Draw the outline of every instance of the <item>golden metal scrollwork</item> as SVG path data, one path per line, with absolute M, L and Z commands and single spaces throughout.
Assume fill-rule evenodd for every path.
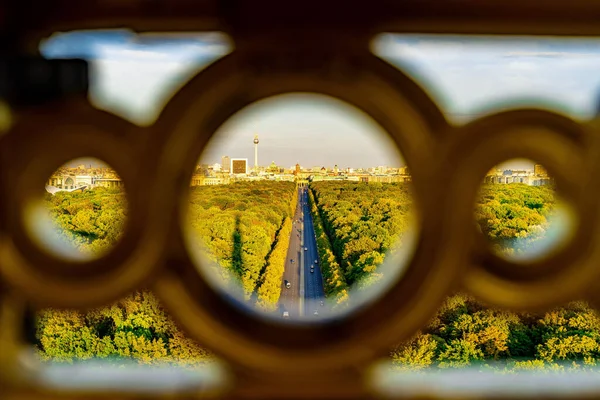
M 492 166 L 509 159 L 521 157 L 537 160 L 548 168 L 556 179 L 558 191 L 574 209 L 577 226 L 574 235 L 566 246 L 551 257 L 518 265 L 492 254 L 485 244 L 478 241 L 481 235 L 473 235 L 470 253 L 473 265 L 464 278 L 465 289 L 487 303 L 500 307 L 518 309 L 548 308 L 577 298 L 595 277 L 597 268 L 589 259 L 589 254 L 596 247 L 593 227 L 596 210 L 595 204 L 582 204 L 582 195 L 590 188 L 587 179 L 590 169 L 586 152 L 592 136 L 587 127 L 581 125 L 566 117 L 548 111 L 528 109 L 503 112 L 479 119 L 461 128 L 447 141 L 446 156 L 440 163 L 452 177 L 452 184 L 447 187 L 444 215 L 451 219 L 444 227 L 454 230 L 456 225 L 466 223 L 472 216 L 478 190 L 482 177 Z
M 445 122 L 439 111 L 427 97 L 410 79 L 366 51 L 345 58 L 344 54 L 334 54 L 301 64 L 280 62 L 277 54 L 266 57 L 249 53 L 233 53 L 210 66 L 187 84 L 169 103 L 155 125 L 153 135 L 160 136 L 159 165 L 163 165 L 156 180 L 154 198 L 162 197 L 160 210 L 176 209 L 179 215 L 188 207 L 185 196 L 194 166 L 209 138 L 225 120 L 246 105 L 270 96 L 291 92 L 315 92 L 335 97 L 355 106 L 370 115 L 388 131 L 415 170 L 415 191 L 424 210 L 421 239 L 413 262 L 404 277 L 395 288 L 381 297 L 370 310 L 360 311 L 333 325 L 292 328 L 250 319 L 248 315 L 230 306 L 207 286 L 198 274 L 189 257 L 173 256 L 173 270 L 180 278 L 156 282 L 156 291 L 174 315 L 198 338 L 226 358 L 247 366 L 282 373 L 305 371 L 309 368 L 322 371 L 362 362 L 383 353 L 400 338 L 408 338 L 429 318 L 459 275 L 458 271 L 464 263 L 452 260 L 443 238 L 435 233 L 437 211 L 432 212 L 426 195 L 431 189 L 428 184 L 433 174 L 436 139 L 432 127 L 443 127 Z M 173 218 L 172 235 L 182 242 L 181 218 Z M 345 66 L 346 75 L 326 73 L 332 64 Z M 247 65 L 257 63 L 257 57 L 263 60 L 260 71 Z M 284 361 L 293 356 L 294 364 Z M 420 296 L 425 291 L 432 296 Z M 213 304 L 212 309 L 202 304 Z M 290 53 L 279 55 L 288 58 Z
M 0 268 L 7 282 L 27 294 L 30 300 L 41 305 L 60 307 L 84 307 L 95 306 L 115 300 L 143 284 L 158 263 L 163 241 L 163 229 L 146 229 L 159 220 L 147 220 L 147 199 L 138 176 L 139 170 L 139 152 L 132 124 L 110 114 L 94 109 L 83 99 L 21 113 L 9 133 L 2 138 L 3 204 L 2 260 Z M 77 261 L 61 259 L 37 245 L 25 225 L 28 206 L 40 199 L 45 182 L 55 169 L 66 162 L 86 154 L 110 162 L 121 175 L 126 185 L 130 208 L 129 221 L 123 239 L 115 249 L 99 259 L 88 261 Z
M 301 46 L 296 50 L 286 42 L 285 50 L 240 47 L 199 73 L 171 99 L 153 127 L 139 128 L 117 117 L 94 109 L 83 99 L 18 114 L 14 126 L 1 139 L 1 209 L 0 276 L 5 286 L 21 291 L 35 305 L 84 308 L 109 302 L 136 288 L 151 287 L 174 316 L 191 336 L 228 362 L 237 378 L 235 392 L 239 395 L 274 397 L 285 390 L 331 398 L 365 395 L 369 389 L 362 379 L 370 362 L 386 354 L 391 346 L 412 336 L 432 316 L 447 295 L 461 287 L 494 306 L 513 308 L 546 308 L 588 293 L 600 274 L 595 261 L 600 259 L 598 224 L 597 185 L 592 177 L 600 175 L 600 162 L 593 156 L 599 145 L 595 130 L 556 113 L 533 109 L 499 112 L 461 127 L 451 126 L 427 93 L 401 71 L 371 54 L 367 49 L 336 47 L 315 54 Z M 232 305 L 206 281 L 190 257 L 183 227 L 190 178 L 200 154 L 216 130 L 238 110 L 261 99 L 290 92 L 313 92 L 335 97 L 368 114 L 388 132 L 412 170 L 419 224 L 419 240 L 411 261 L 401 279 L 370 305 L 337 321 L 306 326 L 276 324 L 244 312 Z M 473 205 L 484 174 L 493 164 L 515 157 L 530 157 L 544 164 L 556 179 L 560 194 L 571 204 L 578 218 L 577 231 L 568 246 L 550 257 L 521 269 L 479 248 L 473 220 Z M 64 161 L 90 155 L 108 162 L 124 179 L 130 209 L 128 226 L 120 244 L 100 259 L 76 262 L 63 260 L 38 247 L 23 223 L 27 204 L 37 199 L 46 177 Z M 310 389 L 302 385 L 308 378 L 315 383 Z

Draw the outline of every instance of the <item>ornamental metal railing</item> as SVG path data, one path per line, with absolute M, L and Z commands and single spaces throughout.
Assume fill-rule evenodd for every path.
M 525 397 L 529 396 L 594 397 L 600 394 L 600 381 L 593 376 L 512 378 L 464 373 L 423 378 L 380 371 L 375 364 L 394 345 L 409 338 L 423 326 L 452 291 L 462 289 L 490 305 L 510 309 L 544 309 L 582 298 L 597 304 L 600 251 L 599 209 L 600 139 L 596 122 L 578 122 L 565 115 L 542 109 L 515 109 L 484 116 L 460 127 L 449 123 L 436 103 L 408 75 L 371 53 L 369 41 L 381 32 L 547 35 L 600 35 L 600 3 L 589 1 L 375 1 L 354 3 L 247 1 L 103 1 L 95 2 L 48 1 L 39 3 L 23 1 L 0 6 L 3 49 L 0 87 L 6 122 L 0 142 L 0 397 L 12 399 L 114 398 L 222 396 L 263 398 L 448 397 Z M 275 324 L 245 312 L 229 303 L 198 273 L 185 246 L 181 223 L 182 206 L 199 156 L 216 129 L 241 108 L 259 100 L 287 92 L 309 92 L 330 95 L 364 111 L 387 131 L 410 167 L 416 207 L 419 211 L 418 245 L 401 280 L 363 309 L 330 323 L 314 325 Z M 197 74 L 168 101 L 155 124 L 143 128 L 91 106 L 87 100 L 88 78 L 87 62 L 79 60 L 46 60 L 36 53 L 38 41 L 55 31 L 125 27 L 141 32 L 192 31 L 223 31 L 231 37 L 235 49 Z M 25 353 L 30 309 L 49 306 L 82 309 L 107 304 L 138 288 L 151 288 L 186 332 L 225 362 L 199 371 L 135 367 L 118 371 L 90 366 L 44 367 Z M 479 245 L 472 219 L 474 204 L 482 178 L 494 163 L 517 157 L 531 158 L 544 165 L 556 180 L 557 190 L 576 212 L 577 228 L 570 242 L 556 255 L 519 268 Z M 84 156 L 105 160 L 119 173 L 126 187 L 129 212 L 125 233 L 117 246 L 103 257 L 85 262 L 66 261 L 41 250 L 25 226 L 30 206 L 53 171 L 66 161 Z

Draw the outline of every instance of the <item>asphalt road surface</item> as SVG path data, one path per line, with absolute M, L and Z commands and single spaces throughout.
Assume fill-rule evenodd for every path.
M 290 319 L 307 318 L 319 318 L 326 309 L 321 304 L 324 298 L 323 284 L 319 264 L 314 261 L 319 260 L 313 223 L 308 204 L 307 188 L 299 188 L 298 199 L 286 262 L 282 285 L 279 310 L 281 316 L 285 310 L 289 312 Z M 286 281 L 290 284 L 290 288 L 286 288 Z M 302 278 L 301 267 L 304 273 Z M 313 265 L 313 272 L 310 271 Z M 319 315 L 315 315 L 316 310 Z
M 290 318 L 295 319 L 299 318 L 300 314 L 300 274 L 301 238 L 302 224 L 297 221 L 301 220 L 302 209 L 300 200 L 299 200 L 296 209 L 294 217 L 286 261 L 281 290 L 280 303 L 280 316 L 285 311 L 289 312 Z M 286 282 L 289 282 L 291 286 L 287 289 Z M 301 189 L 299 189 L 299 199 L 301 194 Z
M 320 305 L 324 298 L 324 294 L 322 276 L 318 259 L 318 254 L 314 228 L 312 217 L 310 211 L 310 207 L 308 203 L 308 195 L 307 190 L 302 192 L 302 205 L 304 216 L 304 245 L 307 250 L 304 250 L 305 288 L 305 296 L 304 303 L 305 311 L 304 315 L 307 317 L 318 318 L 319 316 L 314 314 L 316 311 L 322 315 L 324 311 L 324 307 Z M 311 273 L 311 266 L 313 271 Z

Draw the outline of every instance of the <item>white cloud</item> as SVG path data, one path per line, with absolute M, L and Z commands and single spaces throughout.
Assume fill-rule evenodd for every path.
M 509 63 L 508 64 L 508 68 L 514 70 L 519 70 L 530 71 L 537 70 L 539 65 L 533 62 L 529 61 L 513 61 Z
M 504 54 L 505 57 L 531 57 L 554 58 L 558 58 L 591 57 L 595 57 L 598 55 L 594 53 L 569 52 L 567 51 L 512 51 Z
M 182 84 L 211 62 L 228 52 L 226 44 L 212 43 L 204 46 L 200 43 L 193 43 L 161 51 L 152 50 L 152 46 L 144 46 L 104 44 L 96 47 L 96 58 L 92 61 L 93 81 L 92 99 L 97 106 L 129 119 L 138 124 L 145 125 L 153 122 L 168 99 Z
M 517 104 L 538 105 L 541 101 L 555 103 L 557 108 L 576 117 L 589 117 L 595 112 L 597 93 L 600 89 L 600 42 L 587 39 L 568 41 L 549 40 L 481 39 L 470 40 L 465 38 L 444 40 L 410 36 L 388 35 L 381 37 L 374 47 L 376 53 L 406 71 L 425 87 L 448 114 L 471 114 L 482 108 L 501 102 L 505 103 L 512 100 Z
M 98 60 L 93 64 L 94 80 L 93 90 L 91 96 L 94 103 L 99 107 L 124 117 L 142 125 L 152 123 L 158 115 L 165 100 L 169 98 L 178 86 L 180 82 L 192 76 L 196 67 L 181 63 L 166 61 L 159 62 Z
M 96 52 L 97 56 L 97 60 L 108 60 L 112 61 L 121 60 L 125 60 L 137 62 L 158 61 L 162 61 L 169 60 L 169 54 L 162 52 L 158 52 L 151 50 L 144 50 L 121 46 L 107 45 L 102 45 L 97 47 Z
M 577 117 L 586 117 L 594 114 L 600 86 L 600 42 L 589 40 L 567 41 L 506 39 L 502 40 L 471 40 L 461 37 L 446 39 L 438 37 L 386 35 L 374 44 L 375 53 L 403 69 L 431 93 L 442 109 L 456 120 L 476 117 L 482 110 L 491 109 L 512 100 L 514 104 L 529 105 L 551 102 L 558 109 Z M 279 164 L 326 165 L 370 165 L 391 163 L 394 156 L 385 150 L 394 147 L 376 138 L 380 129 L 357 114 L 311 97 L 295 97 L 282 102 L 281 98 L 231 121 L 220 132 L 221 137 L 214 144 L 214 161 L 220 161 L 221 152 L 253 159 L 252 138 L 256 132 L 261 136 L 261 163 L 274 160 Z M 120 42 L 96 41 L 91 52 L 94 78 L 92 98 L 97 105 L 140 124 L 152 123 L 169 97 L 187 80 L 205 66 L 229 51 L 229 47 L 220 36 L 194 38 L 177 42 L 142 35 L 142 37 Z M 58 41 L 51 54 L 59 54 L 61 49 L 68 52 L 68 43 Z

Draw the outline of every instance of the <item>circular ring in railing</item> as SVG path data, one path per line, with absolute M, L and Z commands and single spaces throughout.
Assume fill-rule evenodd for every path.
M 438 233 L 440 214 L 437 202 L 444 194 L 438 193 L 431 176 L 437 149 L 433 132 L 441 134 L 447 127 L 446 121 L 436 106 L 417 85 L 398 70 L 368 52 L 344 55 L 333 52 L 316 55 L 293 51 L 283 54 L 233 53 L 219 60 L 193 78 L 167 105 L 154 128 L 163 139 L 155 143 L 154 157 L 158 157 L 160 168 L 154 190 L 154 213 L 176 211 L 181 216 L 172 224 L 173 253 L 169 258 L 168 274 L 156 281 L 154 289 L 176 319 L 197 339 L 217 354 L 241 365 L 277 373 L 287 369 L 299 373 L 357 364 L 377 354 L 385 354 L 391 345 L 409 337 L 431 317 L 453 286 L 466 262 L 467 250 L 454 252 L 464 241 L 466 226 L 459 227 L 454 240 L 445 241 Z M 191 259 L 189 248 L 185 257 L 179 256 L 186 247 L 182 220 L 185 213 L 190 180 L 198 159 L 214 132 L 232 115 L 251 103 L 273 96 L 293 92 L 325 94 L 349 103 L 368 114 L 387 131 L 398 146 L 412 172 L 415 198 L 420 217 L 420 239 L 410 264 L 394 287 L 363 308 L 343 318 L 312 325 L 279 324 L 247 313 L 226 300 L 198 271 Z
M 50 306 L 79 307 L 100 305 L 119 298 L 142 284 L 156 265 L 164 240 L 156 236 L 163 230 L 147 228 L 152 222 L 146 216 L 147 202 L 141 189 L 140 169 L 131 133 L 136 127 L 113 115 L 100 111 L 81 100 L 21 114 L 17 122 L 2 140 L 2 180 L 6 206 L 0 248 L 4 255 L 0 267 L 0 271 L 8 282 L 24 291 L 33 300 Z M 97 259 L 79 260 L 61 258 L 35 241 L 26 223 L 31 204 L 40 200 L 46 183 L 51 174 L 64 163 L 81 157 L 93 157 L 106 162 L 118 172 L 124 184 L 129 207 L 125 230 L 116 246 Z
M 591 234 L 592 228 L 585 217 L 590 210 L 582 206 L 581 198 L 584 179 L 587 172 L 584 154 L 586 134 L 582 126 L 563 116 L 547 111 L 529 109 L 503 112 L 479 119 L 457 130 L 456 135 L 450 139 L 440 165 L 451 182 L 447 187 L 444 215 L 450 220 L 441 226 L 450 230 L 444 235 L 452 235 L 456 226 L 467 225 L 471 227 L 471 240 L 473 249 L 471 262 L 473 266 L 465 276 L 464 285 L 467 290 L 490 305 L 515 309 L 528 309 L 553 306 L 576 297 L 598 273 L 597 268 L 587 261 L 586 251 L 592 244 Z M 480 187 L 487 172 L 495 165 L 516 158 L 527 158 L 542 164 L 555 179 L 558 193 L 574 210 L 574 228 L 567 243 L 545 258 L 516 263 L 494 255 L 475 230 L 474 209 Z
M 588 230 L 593 242 L 590 247 L 582 247 L 581 251 L 589 261 L 595 268 L 600 269 L 598 265 L 598 260 L 600 260 L 600 226 L 600 201 L 600 183 L 598 179 L 600 172 L 600 137 L 598 134 L 600 131 L 600 119 L 596 118 L 585 126 L 592 132 L 588 136 L 590 140 L 587 144 L 587 157 L 589 174 L 586 174 L 585 181 L 583 185 L 585 192 L 582 198 L 583 206 L 588 212 L 585 216 L 586 223 L 592 226 Z M 581 294 L 577 299 L 584 299 L 589 300 L 596 310 L 600 310 L 600 280 L 596 279 L 588 281 L 588 287 L 586 291 L 586 295 Z

